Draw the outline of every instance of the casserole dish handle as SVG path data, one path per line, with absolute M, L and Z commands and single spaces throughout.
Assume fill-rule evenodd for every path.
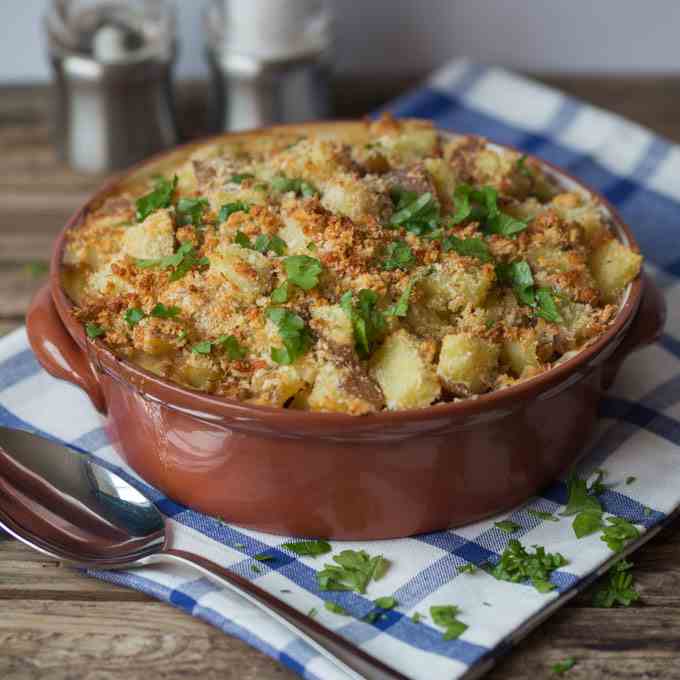
M 643 282 L 642 293 L 639 307 L 622 341 L 613 354 L 606 362 L 604 366 L 602 382 L 603 388 L 607 389 L 612 385 L 623 362 L 630 354 L 656 341 L 660 336 L 665 325 L 666 317 L 666 305 L 664 297 L 658 287 L 648 275 L 643 274 Z
M 99 382 L 86 354 L 70 335 L 59 316 L 51 295 L 49 285 L 44 285 L 37 293 L 32 301 L 27 314 L 26 323 L 29 343 L 39 362 L 47 372 L 55 377 L 75 384 L 86 392 L 96 409 L 103 415 L 106 411 L 105 399 Z

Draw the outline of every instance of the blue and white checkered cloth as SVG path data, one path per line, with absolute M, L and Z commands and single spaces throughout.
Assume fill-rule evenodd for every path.
M 107 462 L 150 495 L 169 519 L 174 545 L 203 555 L 230 568 L 304 612 L 317 607 L 319 621 L 414 680 L 433 680 L 480 674 L 525 633 L 605 570 L 614 556 L 596 534 L 577 541 L 568 518 L 546 523 L 526 510 L 559 511 L 566 500 L 565 482 L 557 482 L 536 499 L 507 515 L 522 528 L 513 537 L 498 530 L 493 519 L 456 530 L 398 540 L 335 544 L 334 550 L 352 548 L 385 555 L 393 564 L 384 578 L 370 586 L 367 594 L 320 592 L 313 574 L 328 560 L 297 556 L 279 547 L 285 538 L 240 529 L 182 507 L 148 486 L 123 464 L 107 442 L 99 419 L 84 394 L 71 385 L 53 379 L 41 370 L 28 347 L 23 328 L 0 341 L 0 424 L 48 433 Z M 680 207 L 680 149 L 638 126 L 508 72 L 457 61 L 436 74 L 425 86 L 399 99 L 388 108 L 397 115 L 431 118 L 441 127 L 486 136 L 555 162 L 605 194 L 620 210 L 633 229 L 645 255 L 648 270 L 667 294 L 670 320 L 661 340 L 629 359 L 605 402 L 593 452 L 579 468 L 582 477 L 603 466 L 614 485 L 602 498 L 607 511 L 643 526 L 643 535 L 630 549 L 647 540 L 680 505 Z M 92 575 L 145 592 L 201 618 L 274 657 L 307 678 L 340 679 L 346 676 L 286 629 L 243 600 L 182 568 L 148 568 L 132 571 Z M 552 575 L 557 590 L 543 595 L 528 586 L 499 581 L 484 572 L 460 574 L 462 564 L 497 560 L 508 540 L 517 535 L 527 547 L 537 543 L 566 556 L 570 563 Z M 461 620 L 470 626 L 458 640 L 445 641 L 429 617 L 430 605 L 454 604 L 462 608 Z M 372 609 L 371 599 L 394 594 L 400 605 L 372 624 L 359 620 Z M 350 619 L 323 609 L 325 600 L 337 602 L 353 615 Z M 252 558 L 265 550 L 277 559 L 258 563 Z M 426 615 L 420 624 L 410 620 L 414 611 Z M 623 482 L 631 475 L 638 480 L 628 485 Z

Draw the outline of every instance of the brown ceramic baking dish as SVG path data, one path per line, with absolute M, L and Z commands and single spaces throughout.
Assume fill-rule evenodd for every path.
M 361 416 L 303 412 L 245 404 L 195 391 L 164 380 L 111 354 L 99 341 L 88 340 L 59 279 L 65 230 L 78 225 L 90 207 L 123 184 L 163 170 L 195 150 L 196 145 L 188 145 L 141 164 L 101 188 L 69 221 L 56 242 L 52 256 L 49 284 L 38 293 L 27 315 L 30 344 L 46 371 L 83 388 L 104 417 L 112 443 L 134 470 L 177 502 L 243 526 L 275 533 L 342 539 L 380 539 L 433 531 L 477 520 L 520 504 L 566 470 L 582 455 L 596 420 L 599 401 L 626 355 L 659 337 L 666 310 L 661 295 L 649 278 L 639 277 L 629 287 L 617 318 L 605 334 L 577 355 L 545 373 L 511 387 L 473 399 L 421 409 Z M 637 249 L 632 233 L 605 199 L 599 197 L 620 239 Z M 349 136 L 363 124 L 356 122 L 288 126 L 287 131 L 302 132 L 340 125 Z M 587 190 L 558 169 L 543 163 L 546 170 L 571 190 Z

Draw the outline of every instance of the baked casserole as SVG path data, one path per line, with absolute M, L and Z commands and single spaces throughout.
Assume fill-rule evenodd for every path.
M 535 160 L 477 138 L 445 135 L 424 121 L 383 119 L 346 130 L 341 124 L 301 133 L 279 129 L 197 146 L 172 167 L 109 195 L 67 234 L 62 281 L 90 338 L 102 340 L 116 355 L 181 385 L 245 402 L 305 410 L 357 414 L 425 407 L 498 390 L 535 376 L 568 359 L 603 334 L 617 315 L 626 287 L 640 272 L 641 256 L 616 239 L 597 200 L 582 191 L 566 191 Z

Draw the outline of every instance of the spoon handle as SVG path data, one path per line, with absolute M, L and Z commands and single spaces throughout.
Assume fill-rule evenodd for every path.
M 348 641 L 292 607 L 274 597 L 253 583 L 209 560 L 198 555 L 181 550 L 167 548 L 162 552 L 147 557 L 140 561 L 147 564 L 169 561 L 191 566 L 220 585 L 238 594 L 265 612 L 300 637 L 349 676 L 357 680 L 407 680 L 404 676 L 364 652 Z

